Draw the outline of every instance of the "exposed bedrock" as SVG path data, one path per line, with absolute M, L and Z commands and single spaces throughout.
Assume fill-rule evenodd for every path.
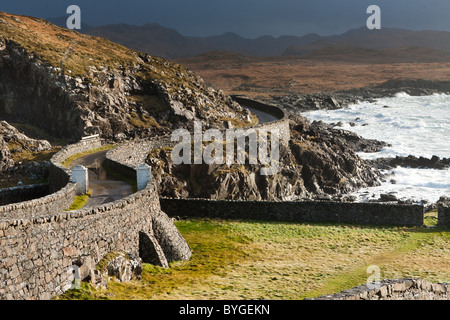
M 261 97 L 260 99 L 273 103 L 279 104 L 291 112 L 296 113 L 308 111 L 325 109 L 331 110 L 343 108 L 362 101 L 374 101 L 380 98 L 393 97 L 400 92 L 404 92 L 412 96 L 424 96 L 439 93 L 450 94 L 450 81 L 435 81 L 419 79 L 412 80 L 404 79 L 393 79 L 385 82 L 377 86 L 358 88 L 349 90 L 333 92 L 324 92 L 309 94 L 305 94 L 294 92 L 283 95 L 267 97 Z
M 200 120 L 205 127 L 225 128 L 226 123 L 231 121 L 238 124 L 250 124 L 253 120 L 250 112 L 244 109 L 221 91 L 206 87 L 203 81 L 198 75 L 171 62 L 157 60 L 148 55 L 134 53 L 135 66 L 116 68 L 100 66 L 89 66 L 85 77 L 71 77 L 67 70 L 53 66 L 39 59 L 36 54 L 27 51 L 16 42 L 0 38 L 0 118 L 8 121 L 34 125 L 56 137 L 64 138 L 70 141 L 77 141 L 84 135 L 99 134 L 107 140 L 121 141 L 127 138 L 136 138 L 165 133 L 170 129 L 188 127 L 193 120 Z
M 398 156 L 394 158 L 380 158 L 373 160 L 368 161 L 379 169 L 389 170 L 398 167 L 422 168 L 437 169 L 446 169 L 450 167 L 450 158 L 441 158 L 437 156 L 434 156 L 430 158 L 420 157 L 411 155 L 404 157 Z
M 52 145 L 46 140 L 37 140 L 27 137 L 5 121 L 0 121 L 0 173 L 8 170 L 12 168 L 16 165 L 16 159 L 20 159 L 24 154 L 28 154 L 50 150 Z
M 57 83 L 47 66 L 33 60 L 23 49 L 8 42 L 0 52 L 0 118 L 12 122 L 17 122 L 31 124 L 36 126 L 58 137 L 81 137 L 84 125 L 81 118 L 82 110 L 78 108 L 68 93 L 63 90 Z
M 243 165 L 235 164 L 230 165 L 224 164 L 188 164 L 174 165 L 171 159 L 172 148 L 163 148 L 152 150 L 149 154 L 146 161 L 151 167 L 160 187 L 160 194 L 169 197 L 181 197 L 236 200 L 288 200 L 321 196 L 340 196 L 363 187 L 379 185 L 379 172 L 371 167 L 368 163 L 357 156 L 355 152 L 368 143 L 363 139 L 342 130 L 332 130 L 317 123 L 312 124 L 304 117 L 291 115 L 290 119 L 291 139 L 288 144 L 280 144 L 279 172 L 275 174 L 266 176 L 261 174 L 261 166 L 247 163 Z

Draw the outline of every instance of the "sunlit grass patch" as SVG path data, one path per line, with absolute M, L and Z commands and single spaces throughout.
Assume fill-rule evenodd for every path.
M 444 229 L 357 226 L 352 225 L 308 224 L 256 221 L 178 220 L 176 225 L 187 241 L 193 251 L 192 260 L 172 263 L 170 270 L 145 264 L 142 280 L 125 283 L 110 282 L 103 296 L 113 299 L 272 299 L 295 300 L 333 293 L 359 285 L 364 284 L 370 275 L 366 272 L 368 266 L 375 265 L 379 267 L 383 278 L 399 278 L 411 276 L 427 279 L 434 282 L 450 279 L 450 271 L 447 267 L 450 262 L 450 232 Z
M 71 206 L 67 209 L 64 211 L 72 211 L 82 209 L 87 203 L 89 199 L 92 195 L 91 190 L 87 190 L 89 191 L 85 194 L 76 196 Z
M 425 213 L 424 220 L 425 225 L 428 226 L 436 226 L 437 224 L 438 212 L 436 208 L 435 210 Z

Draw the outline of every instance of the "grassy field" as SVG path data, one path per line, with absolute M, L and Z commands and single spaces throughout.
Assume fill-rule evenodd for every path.
M 97 290 L 87 285 L 80 290 L 68 292 L 58 299 L 156 299 L 160 300 L 193 299 L 199 300 L 204 299 L 268 299 L 291 300 L 308 298 L 337 292 L 365 283 L 368 277 L 367 269 L 371 264 L 380 267 L 382 280 L 407 277 L 422 278 L 435 282 L 450 282 L 450 231 L 437 228 L 370 227 L 343 225 L 281 223 L 253 221 L 189 220 L 176 221 L 177 226 L 191 247 L 193 255 L 190 261 L 172 263 L 170 270 L 144 264 L 143 279 L 125 284 L 109 281 L 107 290 Z

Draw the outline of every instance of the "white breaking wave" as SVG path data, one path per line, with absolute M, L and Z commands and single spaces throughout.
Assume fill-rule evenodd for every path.
M 444 158 L 450 158 L 450 95 L 437 94 L 430 96 L 413 97 L 405 93 L 398 93 L 395 97 L 378 99 L 375 103 L 364 102 L 350 106 L 346 109 L 334 110 L 322 110 L 307 112 L 302 114 L 312 121 L 319 120 L 329 123 L 342 122 L 342 128 L 356 133 L 365 138 L 385 141 L 391 145 L 376 153 L 358 153 L 363 159 L 373 159 L 384 157 L 406 156 L 411 155 L 430 158 L 434 155 Z M 379 197 L 380 193 L 394 193 L 399 199 L 426 200 L 430 202 L 436 202 L 440 196 L 450 195 L 450 170 L 400 168 L 384 173 L 393 173 L 382 186 L 360 190 L 357 194 L 361 201 Z M 390 180 L 395 180 L 395 184 L 391 183 Z

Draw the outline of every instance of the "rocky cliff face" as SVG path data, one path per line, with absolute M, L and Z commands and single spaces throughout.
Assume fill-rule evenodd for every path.
M 6 171 L 14 166 L 14 162 L 8 147 L 6 143 L 3 139 L 0 139 L 0 172 Z
M 49 142 L 45 140 L 38 140 L 32 139 L 21 133 L 15 128 L 4 121 L 0 121 L 0 172 L 2 172 L 12 168 L 19 161 L 20 161 L 24 154 L 32 154 L 50 150 L 51 146 Z
M 206 87 L 202 79 L 178 64 L 130 50 L 126 48 L 103 39 L 84 35 L 52 25 L 44 20 L 33 18 L 0 13 L 0 118 L 10 121 L 33 124 L 56 136 L 76 141 L 82 136 L 99 133 L 104 138 L 118 141 L 163 132 L 169 129 L 187 127 L 192 120 L 201 120 L 205 127 L 223 127 L 232 118 L 235 125 L 246 125 L 254 120 L 248 111 L 244 110 L 221 92 Z
M 333 130 L 319 123 L 310 123 L 306 118 L 291 115 L 291 140 L 288 145 L 280 144 L 280 169 L 277 174 L 270 176 L 261 175 L 260 166 L 247 164 L 219 165 L 190 165 L 186 164 L 174 165 L 171 159 L 171 148 L 163 148 L 151 151 L 148 156 L 147 163 L 152 166 L 153 172 L 160 186 L 160 195 L 171 197 L 183 197 L 235 200 L 290 200 L 304 198 L 316 198 L 321 199 L 342 198 L 347 193 L 363 187 L 379 185 L 380 179 L 378 171 L 373 169 L 367 162 L 359 158 L 355 153 L 372 142 L 341 130 Z M 373 142 L 373 149 L 378 142 Z

